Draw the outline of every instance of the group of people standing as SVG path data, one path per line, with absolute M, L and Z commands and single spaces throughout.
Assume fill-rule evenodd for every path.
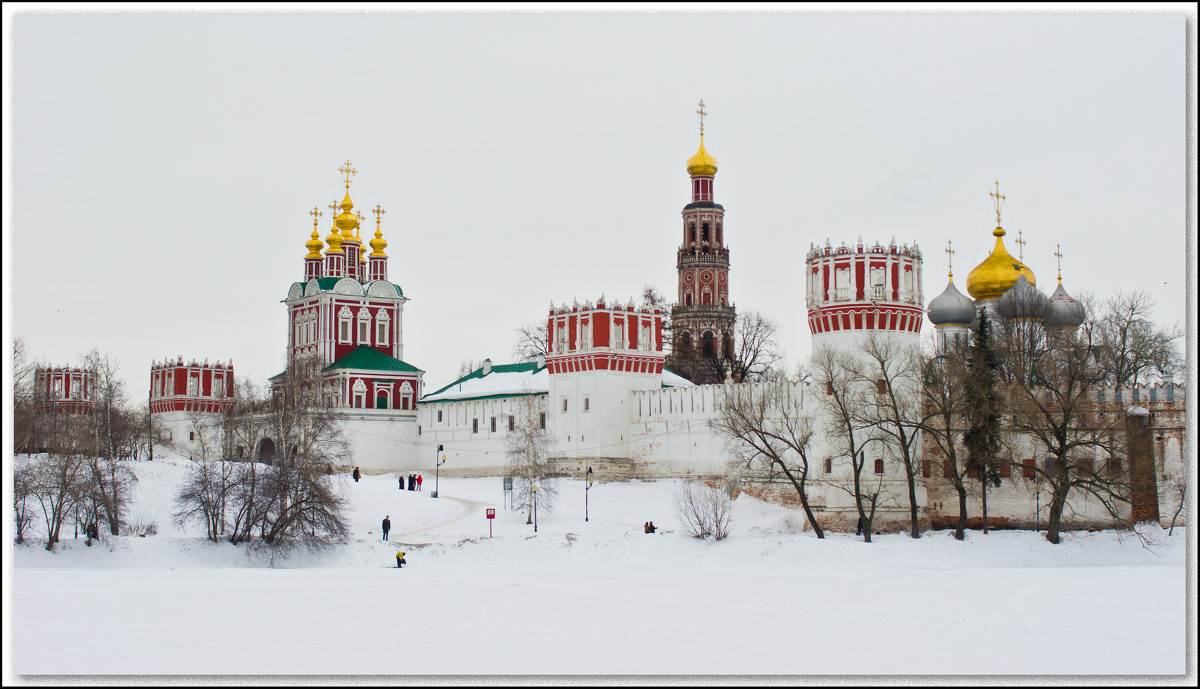
M 407 480 L 408 490 L 413 490 L 420 491 L 422 486 L 423 480 L 420 474 L 409 474 Z M 399 489 L 404 490 L 406 485 L 406 481 L 404 476 L 399 476 Z

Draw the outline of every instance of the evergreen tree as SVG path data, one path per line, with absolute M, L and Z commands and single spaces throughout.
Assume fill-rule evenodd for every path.
M 999 396 L 997 390 L 999 363 L 991 342 L 990 323 L 986 308 L 980 308 L 978 330 L 968 352 L 968 375 L 964 398 L 967 427 L 963 439 L 968 455 L 967 462 L 968 470 L 976 470 L 981 481 L 983 532 L 987 534 L 987 487 L 990 482 L 995 488 L 1001 485 L 997 462 L 1000 446 Z

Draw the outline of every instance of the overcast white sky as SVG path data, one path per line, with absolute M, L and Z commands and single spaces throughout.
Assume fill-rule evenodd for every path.
M 719 160 L 716 199 L 725 206 L 733 301 L 776 318 L 789 362 L 810 352 L 801 268 L 810 243 L 917 242 L 925 256 L 927 301 L 945 288 L 947 240 L 953 240 L 956 285 L 991 251 L 993 181 L 1000 180 L 1008 250 L 1021 229 L 1025 259 L 1048 294 L 1055 284 L 1055 244 L 1062 244 L 1064 285 L 1073 295 L 1144 289 L 1156 300 L 1159 321 L 1183 323 L 1196 220 L 1186 214 L 1186 110 L 1185 14 L 387 14 L 232 14 L 49 14 L 29 4 L 10 14 L 5 235 L 11 330 L 42 361 L 72 364 L 93 345 L 118 356 L 134 399 L 146 390 L 152 358 L 233 360 L 237 374 L 261 383 L 282 369 L 286 336 L 285 295 L 302 274 L 313 205 L 322 208 L 321 237 L 329 233 L 328 204 L 344 192 L 337 168 L 348 157 L 359 170 L 350 192 L 359 210 L 382 204 L 390 276 L 411 299 L 404 312 L 404 360 L 425 370 L 427 391 L 453 379 L 465 358 L 509 362 L 517 326 L 544 319 L 549 303 L 636 297 L 649 283 L 673 300 L 681 207 L 690 200 L 685 162 L 698 148 L 696 101 L 706 102 L 706 149 Z

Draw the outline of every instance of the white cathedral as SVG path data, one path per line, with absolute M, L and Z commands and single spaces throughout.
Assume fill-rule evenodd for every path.
M 288 362 L 321 372 L 327 402 L 343 419 L 350 448 L 347 464 L 368 473 L 423 472 L 462 476 L 500 476 L 506 469 L 505 441 L 518 423 L 535 423 L 552 437 L 552 453 L 564 477 L 582 477 L 589 468 L 600 479 L 724 476 L 729 469 L 726 442 L 709 423 L 730 391 L 778 384 L 709 380 L 694 374 L 685 378 L 666 368 L 662 307 L 600 298 L 551 306 L 546 313 L 547 353 L 531 361 L 484 365 L 436 391 L 423 393 L 423 370 L 403 361 L 403 290 L 388 279 L 381 208 L 376 206 L 377 225 L 368 256 L 350 194 L 351 163 L 341 166 L 347 191 L 324 243 L 319 237 L 317 208 L 304 262 L 304 280 L 293 284 L 284 301 L 289 311 Z M 995 249 L 969 276 L 966 296 L 951 281 L 926 307 L 922 255 L 917 245 L 871 244 L 810 246 L 805 262 L 807 315 L 813 346 L 852 352 L 867 335 L 887 336 L 902 346 L 919 347 L 923 320 L 930 319 L 939 345 L 968 336 L 980 308 L 989 308 L 1009 290 L 1037 290 L 1034 272 L 1005 250 L 998 206 Z M 678 300 L 671 310 L 673 360 L 683 367 L 730 350 L 735 311 L 728 295 L 730 254 L 725 241 L 724 210 L 713 195 L 717 162 L 704 148 L 702 125 L 699 151 L 687 162 L 692 197 L 683 209 L 682 241 L 677 255 Z M 1121 411 L 1133 403 L 1150 413 L 1159 486 L 1183 474 L 1185 390 L 1168 379 L 1160 386 L 1096 391 L 1096 405 Z M 855 528 L 854 496 L 834 486 L 850 477 L 849 462 L 819 437 L 811 451 L 812 504 L 825 528 Z M 1045 488 L 1028 472 L 1008 478 L 988 499 L 993 520 L 1031 528 L 1045 517 Z M 908 523 L 907 484 L 902 466 L 867 449 L 867 470 L 896 499 L 881 501 L 876 529 L 902 528 Z M 931 448 L 917 444 L 922 470 L 917 492 L 921 521 L 937 526 L 958 515 L 953 490 L 931 470 Z M 1078 305 L 1064 290 L 1060 277 L 1045 328 L 1076 328 L 1082 319 Z M 1081 500 L 1065 526 L 1110 525 L 1111 519 L 1100 505 Z M 818 415 L 821 390 L 811 383 L 788 383 L 802 413 Z M 265 436 L 240 455 L 267 460 L 283 449 Z M 1179 500 L 1162 489 L 1158 492 L 1159 514 L 1172 515 Z M 176 439 L 188 437 L 187 418 L 177 413 L 169 419 Z M 173 399 L 178 407 L 193 390 L 179 385 Z M 164 391 L 162 375 L 156 363 L 156 389 Z M 232 365 L 222 393 L 232 391 Z M 1046 461 L 1030 449 L 1027 462 Z

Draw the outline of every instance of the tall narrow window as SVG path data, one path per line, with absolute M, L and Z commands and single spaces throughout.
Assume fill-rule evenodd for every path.
M 339 319 L 339 343 L 347 344 L 351 342 L 351 323 L 352 317 L 348 307 L 343 306 L 338 315 Z
M 379 309 L 376 321 L 376 345 L 389 345 L 390 318 L 385 310 Z
M 497 429 L 496 418 L 494 416 L 490 418 L 490 432 L 495 433 Z
M 478 433 L 478 418 L 473 418 L 472 423 L 472 433 Z
M 546 428 L 546 413 L 539 413 L 539 428 L 543 430 Z
M 515 416 L 509 414 L 508 419 L 508 431 L 513 432 L 515 429 Z

